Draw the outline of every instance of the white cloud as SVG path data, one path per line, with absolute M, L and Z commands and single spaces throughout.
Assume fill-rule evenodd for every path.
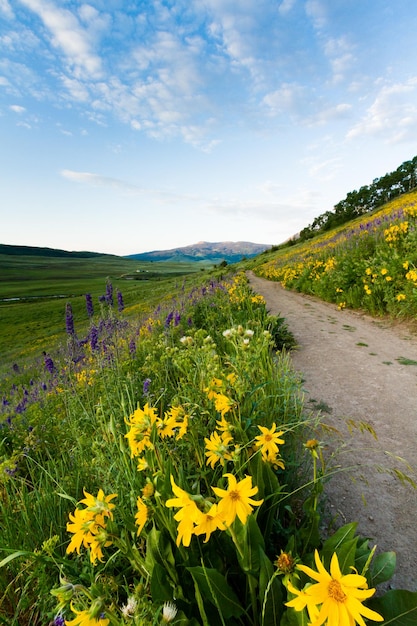
M 324 104 L 316 107 L 316 112 L 305 121 L 310 125 L 323 124 L 327 124 L 333 121 L 346 119 L 350 116 L 352 109 L 352 105 L 348 103 L 341 103 L 334 105 L 328 105 Z
M 121 179 L 105 176 L 90 172 L 84 172 L 66 169 L 64 169 L 59 172 L 62 177 L 74 183 L 83 184 L 95 187 L 100 187 L 111 188 L 132 195 L 147 195 L 165 203 L 171 203 L 179 201 L 184 202 L 191 202 L 195 203 L 199 198 L 188 194 L 179 194 L 174 191 L 159 189 L 154 189 L 142 187 L 138 185 L 133 184 Z
M 22 114 L 23 113 L 26 111 L 25 107 L 18 105 L 10 105 L 9 109 L 18 114 Z
M 269 114 L 274 115 L 289 114 L 292 116 L 302 116 L 309 110 L 309 99 L 306 87 L 295 83 L 283 83 L 280 88 L 264 96 L 262 104 L 266 106 L 269 111 Z
M 414 141 L 417 130 L 417 76 L 403 83 L 385 85 L 381 88 L 374 101 L 367 111 L 365 115 L 348 133 L 347 138 L 352 139 L 365 135 L 377 136 L 382 137 L 387 143 L 395 143 L 408 140 Z
M 319 0 L 307 0 L 305 6 L 306 14 L 311 20 L 315 28 L 320 31 L 326 26 L 327 22 L 327 17 L 325 9 L 322 2 Z
M 0 0 L 0 13 L 4 13 L 2 14 L 7 18 L 12 19 L 14 18 L 14 14 L 12 9 L 8 0 Z
M 353 46 L 349 44 L 346 37 L 340 37 L 338 38 L 331 38 L 326 41 L 324 48 L 326 56 L 329 58 L 333 74 L 333 81 L 336 83 L 344 80 L 351 69 L 355 61 L 355 57 L 353 53 Z
M 310 177 L 318 182 L 328 182 L 334 179 L 339 171 L 342 169 L 342 159 L 339 157 L 335 157 L 333 158 L 318 162 L 314 159 L 306 160 L 306 164 L 310 167 L 309 168 L 308 172 Z
M 87 102 L 90 98 L 89 89 L 88 91 L 87 85 L 80 80 L 63 75 L 61 75 L 61 79 L 62 83 L 70 97 L 72 99 L 79 102 Z
M 296 0 L 282 0 L 278 8 L 278 12 L 282 15 L 286 15 L 291 11 L 295 4 Z
M 81 25 L 75 15 L 66 9 L 60 8 L 47 0 L 20 0 L 23 4 L 34 12 L 40 17 L 52 36 L 52 45 L 61 50 L 64 54 L 70 67 L 77 78 L 81 77 L 98 78 L 102 75 L 102 68 L 101 59 L 94 53 L 92 42 L 87 32 Z

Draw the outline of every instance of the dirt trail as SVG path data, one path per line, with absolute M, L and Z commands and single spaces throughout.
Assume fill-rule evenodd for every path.
M 324 422 L 340 430 L 346 443 L 336 460 L 344 467 L 355 465 L 355 471 L 337 473 L 326 487 L 329 514 L 336 517 L 336 525 L 357 520 L 359 534 L 370 538 L 378 547 L 378 551 L 395 551 L 397 555 L 397 570 L 390 582 L 390 588 L 417 590 L 417 490 L 399 480 L 392 472 L 380 471 L 396 468 L 417 482 L 417 335 L 406 328 L 356 312 L 338 310 L 336 306 L 305 295 L 285 290 L 277 283 L 258 278 L 249 271 L 248 275 L 253 290 L 264 296 L 270 313 L 284 317 L 297 342 L 297 348 L 292 354 L 293 366 L 302 376 L 306 407 L 314 411 L 320 410 Z M 369 423 L 376 432 L 377 440 L 368 432 L 362 433 L 357 429 L 350 435 L 345 423 L 349 420 Z M 410 467 L 395 459 L 392 454 L 407 460 Z M 335 440 L 329 444 L 331 448 L 338 446 Z

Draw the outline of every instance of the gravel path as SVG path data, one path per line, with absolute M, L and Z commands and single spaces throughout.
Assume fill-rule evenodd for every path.
M 249 280 L 254 291 L 264 296 L 270 313 L 284 317 L 297 342 L 297 349 L 291 354 L 295 370 L 300 372 L 303 381 L 306 408 L 314 412 L 320 410 L 323 422 L 341 431 L 343 446 L 336 458 L 337 463 L 345 467 L 355 466 L 354 471 L 337 473 L 326 487 L 328 513 L 340 525 L 346 522 L 358 521 L 358 533 L 371 539 L 378 547 L 378 551 L 395 551 L 397 555 L 397 570 L 388 587 L 417 591 L 417 490 L 397 477 L 395 471 L 401 471 L 417 484 L 417 335 L 402 325 L 395 324 L 353 311 L 339 311 L 336 306 L 302 294 L 285 290 L 278 283 L 261 279 L 248 271 Z M 349 419 L 358 424 L 367 423 L 376 431 L 377 440 L 369 432 L 357 427 L 349 428 Z M 329 450 L 336 450 L 338 438 L 327 433 L 321 437 L 330 443 Z M 407 460 L 406 464 L 395 456 Z

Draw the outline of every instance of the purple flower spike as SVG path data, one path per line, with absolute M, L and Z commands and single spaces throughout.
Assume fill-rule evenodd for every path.
M 93 317 L 94 313 L 94 309 L 93 304 L 92 297 L 90 293 L 85 294 L 86 304 L 87 313 L 89 318 Z
M 151 383 L 151 379 L 147 378 L 146 378 L 143 383 L 143 395 L 146 396 L 149 394 L 150 385 Z
M 118 310 L 120 312 L 122 312 L 124 309 L 124 305 L 122 293 L 118 290 L 117 291 Z
M 52 374 L 55 370 L 55 366 L 53 361 L 51 357 L 45 353 L 44 354 L 44 360 L 45 368 L 48 372 Z
M 131 339 L 129 343 L 129 352 L 132 357 L 135 355 L 136 351 L 136 343 L 134 339 Z
M 96 350 L 98 346 L 98 342 L 99 332 L 97 327 L 93 326 L 91 329 L 90 334 L 90 342 L 91 350 L 94 351 Z
M 113 287 L 111 282 L 109 280 L 106 285 L 106 296 L 105 296 L 107 304 L 110 306 L 113 306 Z
M 68 335 L 73 336 L 74 336 L 75 332 L 74 327 L 74 321 L 73 316 L 72 307 L 70 303 L 66 303 L 66 331 Z

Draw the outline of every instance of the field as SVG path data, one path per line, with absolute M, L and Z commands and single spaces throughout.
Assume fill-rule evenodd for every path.
M 354 626 L 376 621 L 397 626 L 410 626 L 417 611 L 417 593 L 395 590 L 375 596 L 377 587 L 391 578 L 396 564 L 392 552 L 377 554 L 367 538 L 358 536 L 354 519 L 335 532 L 330 527 L 322 534 L 322 494 L 324 481 L 343 469 L 326 447 L 327 432 L 319 418 L 304 410 L 301 383 L 286 352 L 293 342 L 283 319 L 268 315 L 263 298 L 253 293 L 241 268 L 251 266 L 272 271 L 282 250 L 264 266 L 265 256 L 236 266 L 184 273 L 184 266 L 139 266 L 133 262 L 104 259 L 62 261 L 18 259 L 4 266 L 1 296 L 3 372 L 0 429 L 0 622 L 9 626 L 143 626 L 172 623 L 178 626 L 304 626 L 315 621 L 326 626 Z
M 207 269 L 210 265 L 197 263 L 146 263 L 110 256 L 86 258 L 70 258 L 0 255 L 0 353 L 2 357 L 1 372 L 7 364 L 38 356 L 44 351 L 51 351 L 65 335 L 65 303 L 70 302 L 77 321 L 77 331 L 81 333 L 89 326 L 89 319 L 86 311 L 85 294 L 90 293 L 95 303 L 105 293 L 107 280 L 123 293 L 124 304 L 127 312 L 140 309 L 141 305 L 148 306 L 160 299 L 166 290 L 165 282 Z

